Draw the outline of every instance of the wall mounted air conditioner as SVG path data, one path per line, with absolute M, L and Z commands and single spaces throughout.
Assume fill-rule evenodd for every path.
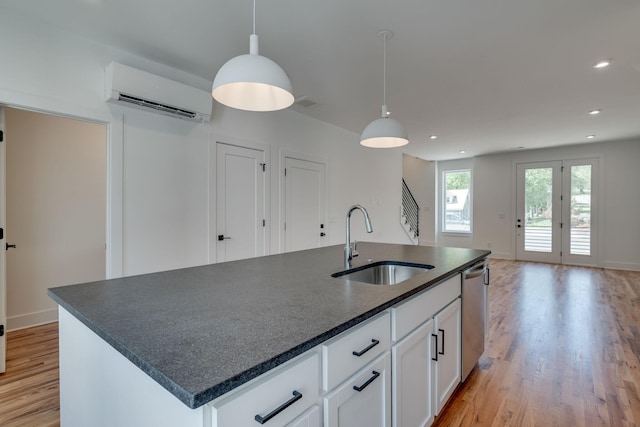
M 212 101 L 211 93 L 162 77 L 121 64 L 112 61 L 105 69 L 105 100 L 109 102 L 198 122 L 207 122 L 211 119 Z

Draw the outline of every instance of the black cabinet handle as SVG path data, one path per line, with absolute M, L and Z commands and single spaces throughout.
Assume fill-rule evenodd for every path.
M 284 410 L 303 397 L 303 395 L 297 391 L 293 390 L 293 397 L 289 400 L 268 414 L 264 417 L 259 415 L 255 415 L 255 419 L 259 424 L 264 424 Z
M 16 244 L 10 244 L 6 243 L 5 251 L 6 250 L 8 250 L 10 248 L 16 248 Z
M 352 352 L 353 355 L 359 357 L 361 356 L 370 350 L 374 347 L 379 344 L 379 340 L 373 339 L 371 340 L 372 344 L 371 344 L 359 352 L 355 351 Z
M 438 362 L 438 335 L 434 334 L 431 334 L 434 339 L 435 337 L 435 350 L 434 355 L 435 353 L 435 359 L 433 356 L 431 360 Z
M 442 340 L 441 347 L 442 351 L 437 354 L 443 355 L 446 353 L 444 353 L 445 347 L 445 332 L 443 329 L 439 329 L 439 333 L 440 331 L 442 334 Z
M 353 389 L 358 392 L 360 392 L 363 390 L 377 378 L 380 376 L 380 373 L 376 371 L 372 371 L 373 376 L 366 381 L 365 383 L 358 387 L 359 386 L 353 386 Z

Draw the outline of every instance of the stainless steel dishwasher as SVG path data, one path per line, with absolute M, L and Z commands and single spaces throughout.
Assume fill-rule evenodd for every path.
M 489 274 L 488 261 L 485 259 L 475 264 L 463 272 L 462 281 L 462 328 L 463 332 L 462 349 L 462 381 L 465 381 L 471 371 L 478 361 L 484 350 L 487 323 L 486 322 L 488 314 L 488 296 Z

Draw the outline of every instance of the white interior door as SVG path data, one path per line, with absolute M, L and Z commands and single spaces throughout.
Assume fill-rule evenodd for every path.
M 562 178 L 561 173 L 562 161 L 551 161 L 549 162 L 516 164 L 516 171 L 517 175 L 516 182 L 516 259 L 529 261 L 555 263 L 561 263 L 561 204 Z
M 0 231 L 0 246 L 0 334 L 0 373 L 5 372 L 6 368 L 6 334 L 5 330 L 6 320 L 6 253 L 5 246 L 6 242 L 4 232 L 6 221 L 6 211 L 5 207 L 6 199 L 6 183 L 5 179 L 6 169 L 5 157 L 6 153 L 4 137 L 5 133 L 5 127 L 4 110 L 0 105 Z
M 285 157 L 285 214 L 284 223 L 285 245 L 284 252 L 308 249 L 324 246 L 326 240 L 325 187 L 325 164 L 312 161 L 289 157 Z
M 216 184 L 217 262 L 222 262 L 265 255 L 265 232 L 266 228 L 265 213 L 265 152 L 262 150 L 217 143 L 216 148 Z

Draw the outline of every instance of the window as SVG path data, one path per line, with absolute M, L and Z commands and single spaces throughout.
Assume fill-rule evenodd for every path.
M 471 207 L 471 170 L 465 169 L 466 170 L 443 171 L 443 209 L 442 232 L 467 233 L 471 233 L 471 220 L 472 216 Z

